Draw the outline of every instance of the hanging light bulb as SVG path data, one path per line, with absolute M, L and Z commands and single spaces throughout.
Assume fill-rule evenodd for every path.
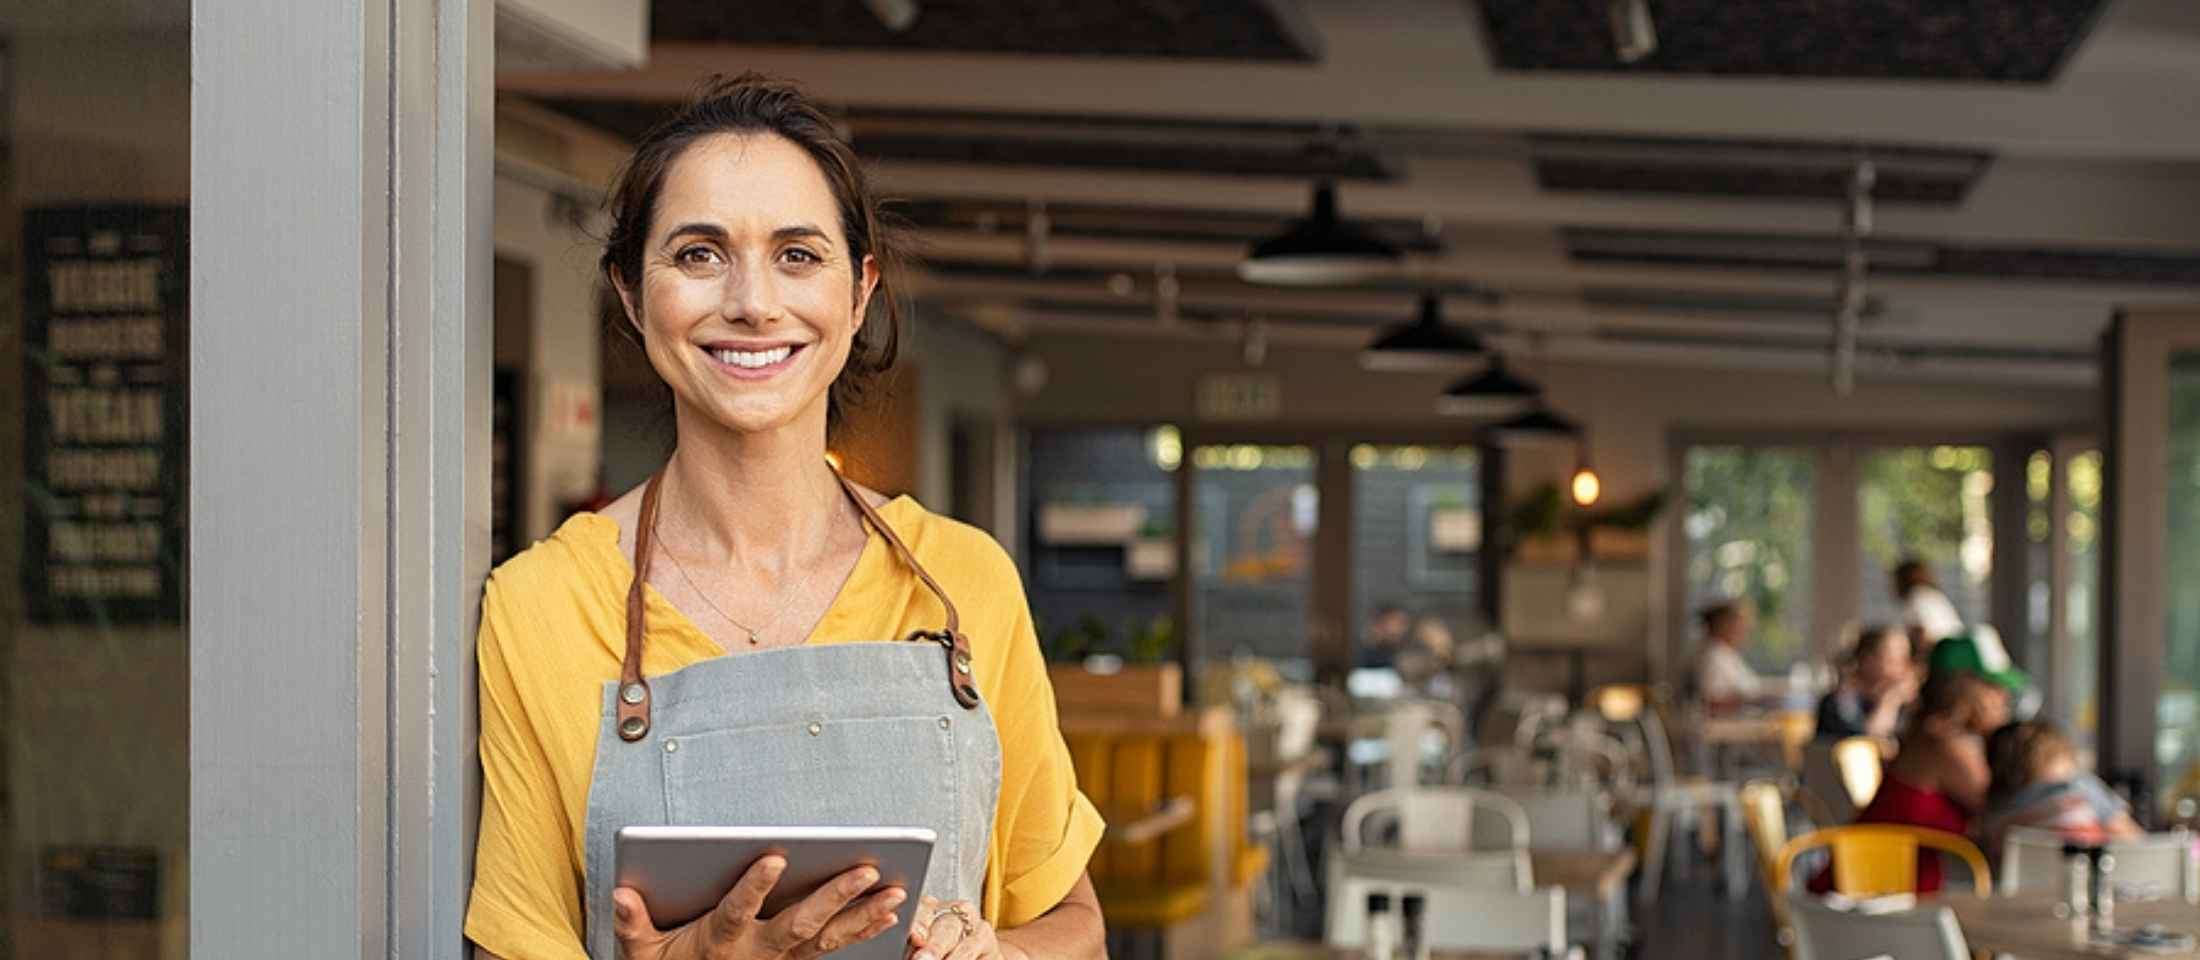
M 1595 470 L 1584 460 L 1573 473 L 1570 483 L 1570 493 L 1575 504 L 1585 507 L 1595 504 L 1601 493 L 1601 480 Z

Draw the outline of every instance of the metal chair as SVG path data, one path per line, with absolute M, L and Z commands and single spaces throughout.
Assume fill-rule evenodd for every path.
M 1790 840 L 1783 846 L 1772 878 L 1776 891 L 1786 892 L 1794 862 L 1804 853 L 1814 849 L 1829 849 L 1833 857 L 1832 882 L 1835 891 L 1849 897 L 1867 897 L 1915 891 L 1920 848 L 1944 851 L 1961 859 L 1973 873 L 1975 894 L 1986 898 L 1992 889 L 1991 872 L 1983 855 L 1971 841 L 1954 834 L 1913 826 L 1886 824 L 1858 824 L 1817 830 Z
M 1426 898 L 1424 935 L 1432 948 L 1441 951 L 1519 952 L 1534 956 L 1580 958 L 1581 951 L 1567 943 L 1564 891 L 1557 886 L 1520 892 L 1405 883 L 1365 884 L 1345 894 L 1350 901 L 1343 910 L 1333 910 L 1324 938 L 1330 947 L 1352 949 L 1366 946 L 1366 901 L 1369 894 L 1386 894 L 1395 905 L 1408 893 Z
M 2190 903 L 2200 902 L 2200 857 L 2195 856 L 2192 833 L 2179 829 L 2104 845 L 2114 860 L 2113 876 L 2120 898 L 2175 898 Z M 2063 835 L 2051 829 L 2011 828 L 2003 843 L 1997 889 L 2003 895 L 2032 892 L 2059 893 L 2064 882 Z
M 1588 704 L 1609 724 L 1633 727 L 1641 743 L 1649 773 L 1647 795 L 1638 798 L 1648 809 L 1648 822 L 1642 836 L 1642 868 L 1639 892 L 1646 901 L 1657 899 L 1665 867 L 1665 857 L 1675 821 L 1717 806 L 1725 815 L 1730 842 L 1723 851 L 1728 897 L 1739 897 L 1743 883 L 1731 851 L 1733 835 L 1738 827 L 1740 808 L 1738 789 L 1734 784 L 1697 777 L 1681 778 L 1675 771 L 1670 740 L 1658 708 L 1641 685 L 1623 684 L 1601 687 L 1591 693 Z
M 1952 911 L 1945 906 L 1885 914 L 1868 914 L 1840 910 L 1808 896 L 1796 895 L 1787 899 L 1788 912 L 1795 922 L 1797 960 L 1862 960 L 1866 958 L 1890 957 L 1902 960 L 1971 960 L 1972 955 Z
M 1795 938 L 1791 919 L 1786 912 L 1786 901 L 1773 879 L 1780 867 L 1780 855 L 1787 842 L 1786 813 L 1786 797 L 1779 786 L 1769 781 L 1755 780 L 1744 785 L 1739 793 L 1743 819 L 1757 858 L 1761 884 L 1774 920 L 1776 938 L 1783 947 L 1792 951 Z

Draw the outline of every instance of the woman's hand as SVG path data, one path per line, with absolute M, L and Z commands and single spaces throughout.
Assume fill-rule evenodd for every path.
M 1029 960 L 1022 952 L 1001 942 L 994 927 L 982 918 L 976 905 L 966 901 L 942 902 L 930 897 L 922 897 L 913 924 L 905 956 L 912 960 Z
M 615 934 L 622 958 L 637 960 L 808 960 L 879 935 L 894 925 L 895 911 L 907 897 L 899 886 L 862 896 L 879 878 L 876 869 L 866 866 L 848 870 L 767 921 L 757 915 L 787 866 L 784 857 L 773 855 L 758 859 L 710 913 L 676 929 L 661 931 L 654 927 L 639 892 L 625 886 L 614 890 Z

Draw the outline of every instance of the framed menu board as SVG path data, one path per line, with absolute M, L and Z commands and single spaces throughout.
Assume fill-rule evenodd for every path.
M 183 206 L 97 206 L 29 209 L 24 212 L 25 499 L 27 514 L 23 571 L 27 611 L 34 623 L 165 623 L 181 621 L 186 518 L 187 212 Z

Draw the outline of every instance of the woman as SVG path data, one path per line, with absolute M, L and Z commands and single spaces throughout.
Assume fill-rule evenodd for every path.
M 1920 696 L 1920 706 L 1901 740 L 1899 753 L 1887 764 L 1881 784 L 1869 805 L 1858 815 L 1857 823 L 1907 824 L 1965 836 L 1973 816 L 1983 809 L 1991 780 L 1982 738 L 2007 721 L 2007 691 L 1973 674 L 1953 671 L 1932 674 Z M 1937 892 L 1942 884 L 1939 860 L 1922 856 L 1917 865 L 1917 891 L 1923 893 Z
M 1939 587 L 1929 567 L 1920 559 L 1910 557 L 1902 560 L 1893 571 L 1895 597 L 1901 606 L 1904 625 L 1910 633 L 1913 647 L 1920 657 L 1928 653 L 1941 640 L 1964 631 L 1964 623 L 1953 604 Z
M 677 447 L 658 474 L 599 513 L 583 513 L 493 574 L 485 595 L 479 647 L 484 801 L 467 935 L 490 956 L 649 959 L 811 957 L 883 933 L 906 894 L 897 888 L 860 896 L 878 878 L 858 867 L 773 918 L 756 913 L 786 863 L 770 856 L 750 867 L 711 915 L 675 930 L 656 930 L 637 891 L 610 887 L 614 833 L 632 823 L 919 825 L 938 832 L 908 952 L 919 960 L 1102 956 L 1103 924 L 1085 867 L 1103 824 L 1076 786 L 1016 568 L 985 534 L 845 481 L 825 460 L 828 429 L 867 379 L 892 364 L 899 318 L 891 298 L 895 249 L 850 150 L 821 111 L 794 87 L 751 76 L 719 82 L 641 141 L 616 187 L 602 267 L 644 352 L 673 395 Z M 865 321 L 874 294 L 883 316 Z
M 1816 737 L 1829 741 L 1855 736 L 1893 737 L 1901 716 L 1915 698 L 1918 691 L 1917 672 L 1911 658 L 1909 637 L 1902 629 L 1880 626 L 1866 628 L 1861 634 L 1840 684 L 1821 699 L 1817 712 Z

